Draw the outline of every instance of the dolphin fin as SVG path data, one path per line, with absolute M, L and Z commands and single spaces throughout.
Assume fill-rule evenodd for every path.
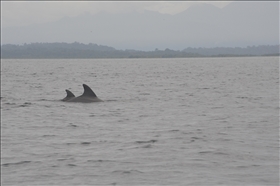
M 75 98 L 75 95 L 70 91 L 66 89 L 67 90 L 65 90 L 67 94 L 65 98 L 61 100 L 64 101 L 68 101 L 72 99 L 73 98 Z
M 83 84 L 84 90 L 84 92 L 82 96 L 95 97 L 97 97 L 95 93 L 94 93 L 90 87 L 85 84 Z
M 70 91 L 66 89 L 67 94 L 66 98 L 71 98 L 76 96 Z

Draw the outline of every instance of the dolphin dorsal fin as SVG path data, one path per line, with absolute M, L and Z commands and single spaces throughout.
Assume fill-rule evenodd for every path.
M 84 92 L 82 96 L 95 97 L 97 97 L 95 93 L 94 93 L 90 87 L 85 84 L 83 84 L 84 90 Z
M 75 95 L 70 91 L 66 89 L 67 96 L 65 97 L 68 98 L 75 97 Z

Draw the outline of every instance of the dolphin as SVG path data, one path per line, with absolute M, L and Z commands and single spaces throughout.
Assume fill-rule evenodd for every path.
M 90 87 L 85 84 L 83 84 L 84 92 L 81 96 L 75 97 L 75 95 L 70 91 L 66 89 L 67 95 L 62 101 L 71 102 L 78 102 L 85 103 L 98 102 L 102 102 L 102 100 L 97 97 L 95 93 L 94 93 Z
M 75 95 L 70 91 L 66 89 L 65 92 L 66 90 L 67 96 L 63 99 L 61 100 L 63 101 L 68 101 L 73 98 L 75 98 Z

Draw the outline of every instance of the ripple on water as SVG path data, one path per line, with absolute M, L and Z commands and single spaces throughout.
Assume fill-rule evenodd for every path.
M 27 102 L 25 102 L 25 103 L 18 106 L 19 107 L 26 107 L 31 105 L 33 103 Z
M 158 141 L 159 140 L 150 140 L 146 141 L 137 141 L 135 142 L 141 144 L 144 143 L 154 143 Z
M 14 166 L 26 164 L 39 162 L 37 161 L 18 161 L 20 162 L 6 163 L 0 165 L 4 167 Z
M 81 142 L 82 145 L 87 145 L 91 144 L 91 142 Z
M 145 173 L 143 172 L 138 170 L 132 169 L 134 170 L 116 170 L 111 173 L 115 174 L 134 174 Z

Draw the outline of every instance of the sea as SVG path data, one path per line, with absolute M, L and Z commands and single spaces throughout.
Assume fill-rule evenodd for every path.
M 218 58 L 113 59 L 1 59 L 1 185 L 37 185 L 85 185 L 166 186 L 216 186 L 220 185 L 233 186 L 279 186 L 279 57 L 222 57 Z M 60 101 L 66 96 L 66 88 L 78 96 L 83 93 L 83 84 L 88 85 L 103 102 L 93 103 L 73 103 Z

